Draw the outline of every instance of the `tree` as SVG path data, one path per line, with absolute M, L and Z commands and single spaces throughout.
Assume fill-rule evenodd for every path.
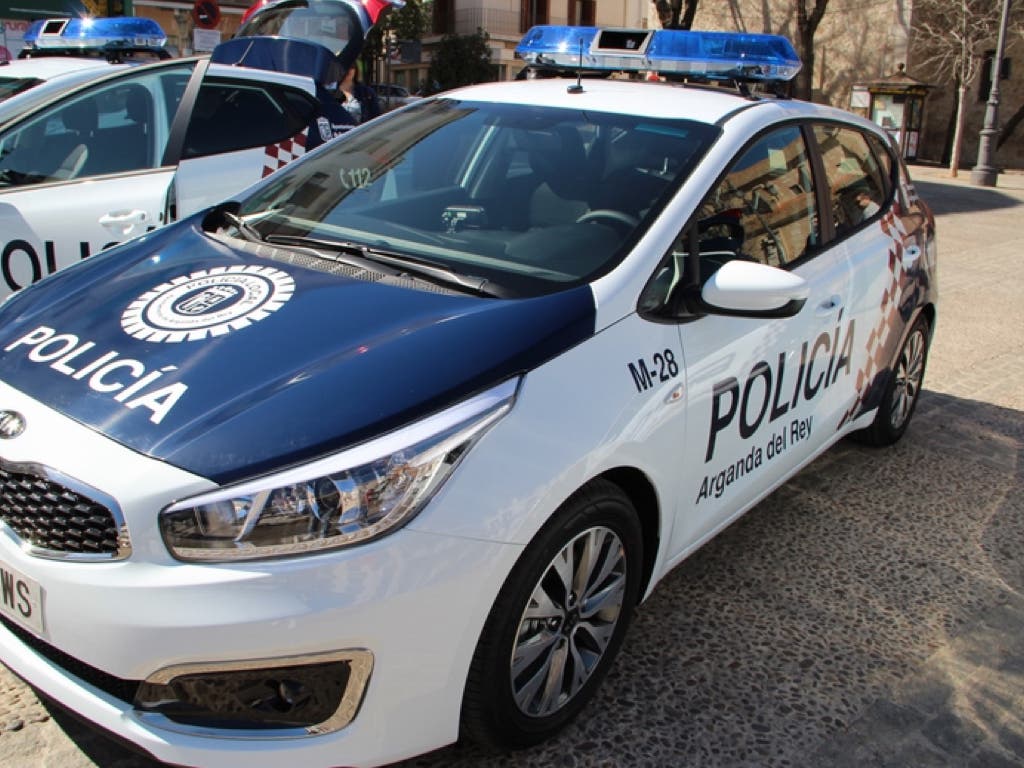
M 429 0 L 408 0 L 402 9 L 392 9 L 372 28 L 367 36 L 361 55 L 366 73 L 374 71 L 373 62 L 383 60 L 386 54 L 384 41 L 389 41 L 392 45 L 402 42 L 420 41 L 424 33 L 429 29 L 431 20 Z
M 796 49 L 802 64 L 801 68 L 794 81 L 793 90 L 793 96 L 800 99 L 811 100 L 813 93 L 813 79 L 815 59 L 814 36 L 823 18 L 828 4 L 828 0 L 815 0 L 812 8 L 808 12 L 808 0 L 795 0 L 797 22 Z
M 430 64 L 428 78 L 432 85 L 432 90 L 446 90 L 463 85 L 496 80 L 496 69 L 491 62 L 491 53 L 488 33 L 479 27 L 473 35 L 446 34 L 438 45 Z
M 952 80 L 956 88 L 955 124 L 950 161 L 950 176 L 957 176 L 960 163 L 965 113 L 965 98 L 969 87 L 974 83 L 984 64 L 984 51 L 996 38 L 1000 22 L 1000 4 L 991 0 L 920 0 L 915 10 L 918 19 L 912 45 L 918 67 L 930 71 L 936 79 Z M 1015 35 L 1021 31 L 1021 16 L 1019 5 L 1013 26 Z
M 699 0 L 656 0 L 655 4 L 663 29 L 682 29 L 687 30 L 691 29 L 697 9 Z

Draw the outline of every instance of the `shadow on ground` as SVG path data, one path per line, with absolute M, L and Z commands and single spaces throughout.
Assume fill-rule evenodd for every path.
M 979 188 L 951 182 L 945 183 L 915 179 L 914 184 L 919 194 L 931 207 L 935 215 L 976 212 L 1024 206 L 1024 200 L 1009 194 L 988 188 Z

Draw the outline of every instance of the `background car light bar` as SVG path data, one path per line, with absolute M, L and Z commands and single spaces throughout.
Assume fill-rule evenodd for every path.
M 783 81 L 792 79 L 800 69 L 801 63 L 790 41 L 780 35 L 673 30 L 637 30 L 545 25 L 530 28 L 516 49 L 518 55 L 532 65 L 570 70 L 576 69 L 608 71 L 648 71 L 719 80 Z
M 25 46 L 40 49 L 105 50 L 116 48 L 161 48 L 165 46 L 167 38 L 159 24 L 151 19 L 131 17 L 114 18 L 81 18 L 41 20 L 30 25 L 24 36 Z

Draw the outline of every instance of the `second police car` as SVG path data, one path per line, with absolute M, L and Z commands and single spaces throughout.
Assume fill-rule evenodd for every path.
M 0 78 L 17 69 L 19 83 L 39 81 L 38 75 L 60 68 L 73 70 L 0 101 L 0 297 L 115 244 L 192 213 L 241 190 L 343 130 L 346 114 L 329 89 L 361 51 L 364 37 L 387 2 L 348 0 L 275 0 L 257 9 L 234 38 L 220 45 L 209 58 L 176 59 L 142 66 L 104 62 L 102 57 L 136 61 L 143 51 L 163 53 L 164 35 L 154 21 L 137 18 L 81 20 L 63 19 L 36 23 L 25 37 L 32 57 L 0 69 Z M 90 51 L 95 58 L 68 57 Z
M 750 91 L 749 82 L 791 77 L 800 65 L 787 41 L 772 36 L 540 27 L 527 34 L 519 53 L 542 70 L 652 70 L 675 76 L 736 80 L 737 89 L 581 77 L 474 86 L 420 101 L 313 151 L 238 198 L 116 248 L 12 296 L 0 311 L 0 577 L 0 660 L 42 692 L 166 762 L 198 766 L 378 766 L 464 738 L 515 749 L 549 737 L 579 713 L 609 669 L 636 606 L 676 564 L 846 434 L 884 445 L 903 436 L 917 401 L 936 315 L 934 222 L 881 129 L 842 111 Z

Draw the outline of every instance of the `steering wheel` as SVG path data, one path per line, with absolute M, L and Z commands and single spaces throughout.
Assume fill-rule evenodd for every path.
M 632 228 L 638 226 L 640 220 L 631 215 L 624 212 L 612 209 L 596 209 L 587 212 L 580 216 L 575 223 L 584 223 L 603 219 L 610 220 L 614 223 L 625 225 Z

